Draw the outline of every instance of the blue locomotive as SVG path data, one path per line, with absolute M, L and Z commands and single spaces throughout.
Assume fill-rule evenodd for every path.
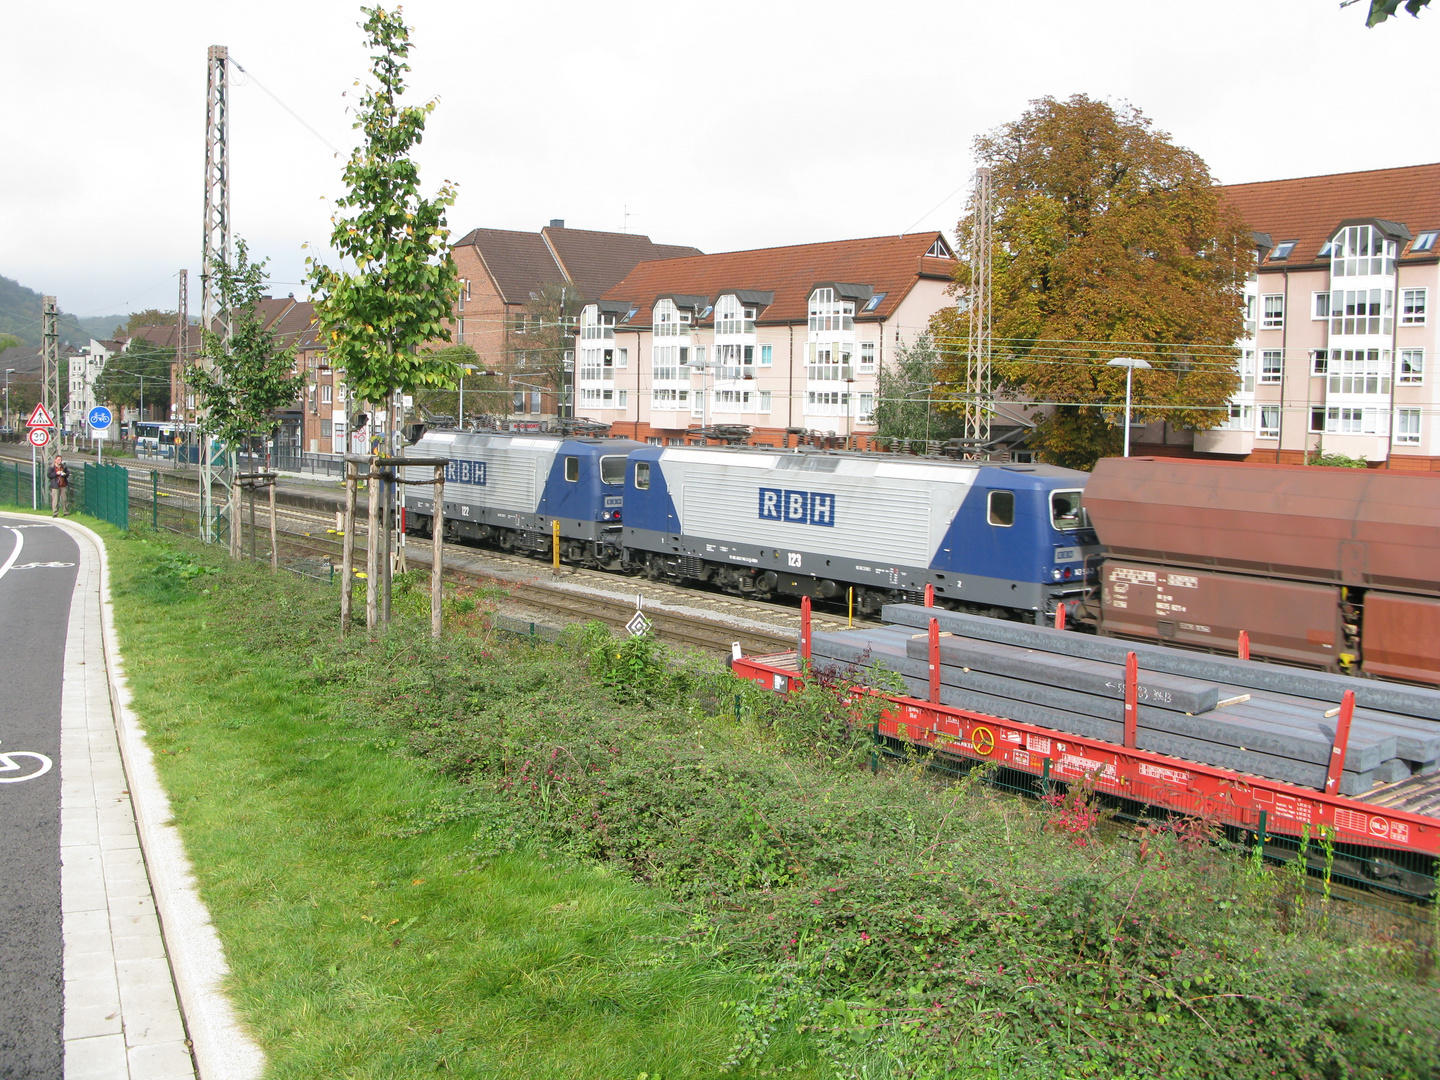
M 554 522 L 560 521 L 561 559 L 568 563 L 710 586 L 757 599 L 786 595 L 842 600 L 851 588 L 858 611 L 875 614 L 887 602 L 918 597 L 932 584 L 938 605 L 1005 617 L 1021 614 L 1041 622 L 1063 599 L 1080 597 L 1091 574 L 1086 561 L 1099 550 L 1080 501 L 1087 474 L 1043 465 L 1014 465 L 761 448 L 663 448 L 621 439 L 565 438 L 428 431 L 416 446 L 417 454 L 449 458 L 442 532 L 447 539 L 482 541 L 510 551 L 550 557 Z M 424 535 L 433 532 L 434 506 L 425 486 L 407 489 L 407 527 Z
M 553 554 L 553 522 L 560 521 L 561 558 L 568 563 L 616 569 L 621 563 L 620 530 L 627 455 L 645 445 L 628 440 L 469 433 L 428 430 L 414 447 L 417 455 L 448 458 L 442 531 L 445 539 L 489 542 L 504 550 L 549 557 Z M 434 499 L 426 486 L 406 488 L 407 530 L 430 536 L 434 530 Z M 424 468 L 410 468 L 406 479 L 426 479 Z
M 708 582 L 730 592 L 762 598 L 788 594 L 840 600 L 851 587 L 858 610 L 876 614 L 884 603 L 919 596 L 932 584 L 939 605 L 1002 616 L 1023 612 L 1038 622 L 1066 598 L 1079 598 L 1091 574 L 1085 561 L 1099 550 L 1080 501 L 1087 474 L 1051 466 L 922 460 L 862 454 L 775 451 L 761 448 L 703 449 L 646 447 L 630 453 L 624 493 L 626 514 L 623 530 L 625 565 L 653 577 Z

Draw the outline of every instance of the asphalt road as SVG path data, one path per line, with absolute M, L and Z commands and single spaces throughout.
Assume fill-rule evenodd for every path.
M 0 1079 L 61 1080 L 63 987 L 60 876 L 60 707 L 66 633 L 78 557 L 76 544 L 67 533 L 41 519 L 0 514 Z M 54 764 L 46 773 L 35 776 L 42 764 L 33 754 L 43 754 Z

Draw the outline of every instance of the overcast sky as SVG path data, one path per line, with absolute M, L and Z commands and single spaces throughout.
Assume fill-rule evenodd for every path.
M 576 228 L 634 231 L 711 252 L 937 228 L 952 232 L 969 187 L 972 139 L 1018 116 L 1032 98 L 1080 93 L 1134 105 L 1206 160 L 1221 182 L 1240 182 L 1440 161 L 1433 97 L 1440 9 L 1365 29 L 1363 2 L 1341 11 L 1336 0 L 864 0 L 732 2 L 726 4 L 549 2 L 481 4 L 412 0 L 403 7 L 413 33 L 411 101 L 440 98 L 418 156 L 427 193 L 446 178 L 460 187 L 449 221 L 456 239 L 475 226 L 536 230 L 555 217 Z M 5 5 L 6 47 L 0 66 L 0 274 L 59 298 L 61 308 L 82 316 L 174 307 L 177 269 L 188 267 L 195 312 L 202 223 L 206 46 L 223 43 L 244 70 L 231 73 L 232 228 L 271 262 L 274 292 L 304 294 L 303 242 L 324 244 L 351 131 L 352 82 L 367 75 L 357 4 L 318 0 L 247 0 L 243 3 L 56 1 Z

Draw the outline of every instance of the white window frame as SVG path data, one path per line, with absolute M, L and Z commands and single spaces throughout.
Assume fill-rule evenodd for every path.
M 1258 426 L 1257 437 L 1265 439 L 1278 439 L 1280 435 L 1281 409 L 1279 405 L 1261 405 L 1258 409 Z
M 773 345 L 767 344 L 761 344 L 759 347 L 759 358 L 758 365 L 768 367 L 773 365 Z
M 1284 367 L 1283 350 L 1275 349 L 1261 350 L 1260 362 L 1260 370 L 1258 382 L 1262 385 L 1279 385 L 1283 379 Z
M 1399 349 L 1396 383 L 1400 385 L 1423 385 L 1425 361 L 1424 348 Z
M 1285 294 L 1264 294 L 1262 298 L 1262 316 L 1261 329 L 1283 329 L 1285 320 Z
M 1312 292 L 1312 321 L 1319 320 L 1325 320 L 1329 318 L 1331 295 L 1329 291 Z
M 1330 395 L 1363 395 L 1367 396 L 1386 395 L 1390 394 L 1390 351 L 1378 349 L 1332 349 L 1329 356 L 1327 391 Z
M 1428 289 L 1424 287 L 1401 289 L 1400 326 L 1424 326 L 1427 322 Z
M 1314 349 L 1310 351 L 1311 367 L 1311 375 L 1322 377 L 1328 374 L 1328 349 Z
M 865 373 L 873 373 L 875 369 L 877 348 L 875 342 L 871 341 L 859 342 L 859 356 L 858 371 Z
M 1421 441 L 1421 422 L 1422 410 L 1418 408 L 1396 408 L 1393 442 L 1399 445 L 1419 445 Z

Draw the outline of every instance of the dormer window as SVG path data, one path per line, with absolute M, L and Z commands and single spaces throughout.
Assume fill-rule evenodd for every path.
M 597 305 L 588 305 L 582 310 L 581 319 L 581 340 L 597 340 L 605 338 L 614 338 L 615 332 L 615 315 L 601 312 Z
M 653 325 L 653 333 L 655 337 L 679 336 L 681 332 L 682 314 L 676 307 L 672 300 L 665 298 L 657 302 L 654 308 Z M 684 321 L 689 322 L 688 316 Z
M 880 292 L 873 295 L 865 304 L 861 312 L 868 313 L 875 311 L 888 294 L 885 292 Z
M 1431 230 L 1418 233 L 1410 248 L 1411 253 L 1426 252 L 1433 250 L 1437 239 L 1440 235 L 1440 230 Z
M 1271 253 L 1269 257 L 1272 262 L 1287 260 L 1295 247 L 1297 242 L 1293 240 L 1279 242 Z
M 926 257 L 953 259 L 953 254 L 948 245 L 943 238 L 938 237 L 932 246 L 926 251 Z
M 719 298 L 715 307 L 715 332 L 717 336 L 748 334 L 755 334 L 756 307 L 741 304 L 737 296 L 733 294 L 725 294 Z
M 812 291 L 809 304 L 809 331 L 815 332 L 854 330 L 855 304 L 851 301 L 839 299 L 834 288 L 822 287 Z
M 1394 275 L 1397 243 L 1372 225 L 1345 226 L 1333 238 L 1331 277 Z

